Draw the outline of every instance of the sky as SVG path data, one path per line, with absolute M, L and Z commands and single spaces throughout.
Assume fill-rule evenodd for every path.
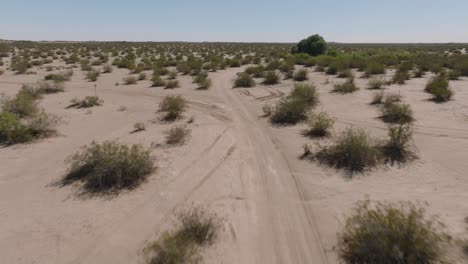
M 0 0 L 0 39 L 19 40 L 136 41 L 219 41 L 242 42 L 294 42 L 313 34 L 321 34 L 327 41 L 361 43 L 468 42 L 468 0 L 462 0 L 280 0 L 122 0 Z

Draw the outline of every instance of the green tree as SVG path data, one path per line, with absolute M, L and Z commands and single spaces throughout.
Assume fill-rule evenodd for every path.
M 322 36 L 316 34 L 309 37 L 300 41 L 292 50 L 293 53 L 304 53 L 308 54 L 312 56 L 315 56 L 323 54 L 326 52 L 328 47 L 326 42 Z

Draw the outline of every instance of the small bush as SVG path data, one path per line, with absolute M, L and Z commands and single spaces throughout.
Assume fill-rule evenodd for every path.
M 410 79 L 410 76 L 408 71 L 406 70 L 398 70 L 394 75 L 392 78 L 392 82 L 397 84 L 402 85 L 406 83 L 406 81 Z
M 269 104 L 266 104 L 262 106 L 262 110 L 264 114 L 264 115 L 262 116 L 267 117 L 271 116 L 274 111 L 274 107 L 273 106 Z
M 383 102 L 383 100 L 385 95 L 383 91 L 379 91 L 381 92 L 376 92 L 373 97 L 371 103 L 372 105 L 376 105 L 384 103 Z
M 343 69 L 338 72 L 338 76 L 336 77 L 341 78 L 347 78 L 349 79 L 354 78 L 354 74 L 352 73 L 351 69 Z
M 178 72 L 176 71 L 169 71 L 168 74 L 168 79 L 175 80 L 177 78 L 178 74 Z
M 134 124 L 134 131 L 132 132 L 138 132 L 145 131 L 146 129 L 146 128 L 145 124 L 141 122 L 138 122 Z
M 102 72 L 105 73 L 111 73 L 113 72 L 113 68 L 112 65 L 108 64 L 104 64 L 102 67 Z
M 100 106 L 103 104 L 103 100 L 96 96 L 87 96 L 83 99 L 81 99 L 75 98 L 70 101 L 70 105 L 67 107 L 80 108 L 88 108 L 96 106 Z
M 98 80 L 96 79 L 100 76 L 100 72 L 97 70 L 93 69 L 89 71 L 88 71 L 86 75 L 86 78 L 91 81 L 94 82 Z
M 247 74 L 252 75 L 256 78 L 259 78 L 264 77 L 265 67 L 261 66 L 252 66 L 245 69 L 247 70 L 243 71 Z
M 147 76 L 146 73 L 142 72 L 138 75 L 138 80 L 142 81 L 140 80 L 146 80 Z
M 128 76 L 124 78 L 123 81 L 125 85 L 133 85 L 137 83 L 137 78 L 133 76 Z
M 425 91 L 433 95 L 433 100 L 437 102 L 444 102 L 450 100 L 453 96 L 453 92 L 449 87 L 449 83 L 445 74 L 439 74 L 430 80 L 427 84 L 425 88 Z
M 265 78 L 263 82 L 264 84 L 271 85 L 278 84 L 280 80 L 280 75 L 275 71 L 267 71 L 265 74 L 264 78 Z
M 365 77 L 369 77 L 372 75 L 385 74 L 386 70 L 385 69 L 385 65 L 382 64 L 377 62 L 371 62 L 369 63 L 368 63 L 364 71 L 364 75 Z
M 254 79 L 248 74 L 244 73 L 240 73 L 237 77 L 234 82 L 234 87 L 241 87 L 248 88 L 253 87 L 256 85 Z
M 292 98 L 282 98 L 277 104 L 274 111 L 270 117 L 270 121 L 275 124 L 294 124 L 298 123 L 307 119 L 308 112 L 309 112 L 311 107 L 306 101 L 300 100 L 296 100 Z
M 294 89 L 291 92 L 288 98 L 299 101 L 304 101 L 308 106 L 313 107 L 317 105 L 319 101 L 319 95 L 316 88 L 313 84 L 297 83 L 294 85 Z
M 331 146 L 322 148 L 316 155 L 320 161 L 333 167 L 339 168 L 343 168 L 351 172 L 361 172 L 378 164 L 379 156 L 379 152 L 373 139 L 369 136 L 367 132 L 361 129 L 348 128 L 341 133 L 338 137 L 334 139 L 334 144 Z
M 355 85 L 354 80 L 352 77 L 351 79 L 349 79 L 345 82 L 342 84 L 336 84 L 334 87 L 333 92 L 342 93 L 340 94 L 352 93 L 360 89 Z
M 166 82 L 158 75 L 153 75 L 152 78 L 152 87 L 162 87 L 166 85 Z
M 187 107 L 187 101 L 182 96 L 178 95 L 177 96 L 173 95 L 167 95 L 160 104 L 159 107 L 159 111 L 163 112 L 167 112 L 164 118 L 167 121 L 172 121 L 177 119 L 181 117 L 183 112 L 185 112 Z
M 333 126 L 335 122 L 335 119 L 331 117 L 325 112 L 322 112 L 318 114 L 313 114 L 309 116 L 308 122 L 309 128 L 306 133 L 306 135 L 314 137 L 324 137 L 330 135 L 330 130 Z
M 406 104 L 399 103 L 388 101 L 390 102 L 385 102 L 380 109 L 382 116 L 383 121 L 387 123 L 400 123 L 398 124 L 410 123 L 414 121 L 413 115 L 413 111 L 411 109 L 410 105 Z
M 338 237 L 338 254 L 341 260 L 345 263 L 381 263 L 385 264 L 396 263 L 439 263 L 442 259 L 443 252 L 442 245 L 445 239 L 445 235 L 440 230 L 441 225 L 434 219 L 426 217 L 424 210 L 410 203 L 402 203 L 398 204 L 386 203 L 372 203 L 369 201 L 360 202 L 347 219 L 343 230 Z
M 39 109 L 37 105 L 36 99 L 33 95 L 24 92 L 20 92 L 13 98 L 2 98 L 1 105 L 2 111 L 9 112 L 14 114 L 21 118 L 33 116 L 38 113 Z
M 78 181 L 84 182 L 83 188 L 88 192 L 107 193 L 135 187 L 148 177 L 154 170 L 151 154 L 151 150 L 145 149 L 140 145 L 127 146 L 113 141 L 106 141 L 102 143 L 93 142 L 88 146 L 84 146 L 81 151 L 67 158 L 66 162 L 69 166 L 68 172 L 63 181 L 64 184 L 69 184 Z
M 382 89 L 385 84 L 385 81 L 383 79 L 379 78 L 372 78 L 368 83 L 368 89 Z
M 179 83 L 178 80 L 170 80 L 166 82 L 165 89 L 172 89 L 177 88 L 179 87 Z
M 212 86 L 212 82 L 211 79 L 208 78 L 204 80 L 199 83 L 197 84 L 199 84 L 198 89 L 202 90 L 206 90 L 210 88 Z
M 191 132 L 192 131 L 185 126 L 181 125 L 180 126 L 176 126 L 165 131 L 166 139 L 166 144 L 171 145 L 182 145 L 186 143 L 190 136 Z
M 300 82 L 308 80 L 308 71 L 305 69 L 300 69 L 295 72 L 294 71 L 293 79 L 296 81 Z
M 165 232 L 159 240 L 149 245 L 145 248 L 145 253 L 149 255 L 149 263 L 154 264 L 171 264 L 194 263 L 199 263 L 195 260 L 195 256 L 201 247 L 212 244 L 215 240 L 219 231 L 221 220 L 215 214 L 209 213 L 201 207 L 197 207 L 177 214 L 178 224 L 176 229 L 171 232 Z
M 36 90 L 36 91 L 32 93 L 36 93 L 40 95 L 43 94 L 53 94 L 55 93 L 64 92 L 65 90 L 64 84 L 59 82 L 38 82 L 35 86 L 35 87 L 30 88 Z M 31 90 L 30 90 L 31 92 L 33 91 Z
M 9 112 L 0 112 L 0 144 L 7 144 L 5 145 L 27 142 L 33 138 L 27 126 L 21 122 L 20 117 L 13 113 Z
M 406 124 L 404 125 L 390 126 L 388 133 L 389 138 L 387 142 L 383 146 L 383 153 L 389 162 L 405 162 L 411 158 L 414 157 L 413 152 L 410 144 L 412 140 L 412 128 Z

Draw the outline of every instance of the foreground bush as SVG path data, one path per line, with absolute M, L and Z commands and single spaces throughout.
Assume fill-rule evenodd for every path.
M 167 112 L 164 118 L 167 121 L 172 121 L 177 119 L 181 117 L 184 111 L 185 113 L 187 106 L 187 100 L 185 99 L 180 95 L 167 95 L 160 104 L 159 107 L 159 111 L 163 112 Z
M 172 264 L 199 263 L 196 259 L 196 255 L 203 246 L 207 246 L 213 243 L 217 237 L 219 231 L 221 220 L 217 215 L 208 212 L 201 207 L 197 207 L 177 214 L 177 218 L 178 222 L 175 230 L 169 232 L 165 232 L 158 241 L 150 244 L 144 250 L 149 258 L 147 263 L 154 264 Z
M 338 237 L 338 254 L 341 260 L 345 263 L 372 263 L 387 264 L 400 263 L 404 264 L 421 263 L 438 263 L 442 260 L 443 254 L 442 245 L 445 239 L 445 235 L 439 231 L 440 225 L 433 219 L 426 217 L 424 210 L 410 203 L 402 203 L 398 204 L 386 203 L 372 203 L 369 201 L 365 201 L 359 203 L 352 213 L 347 219 L 343 230 Z
M 409 104 L 404 104 L 392 101 L 387 101 L 380 107 L 381 117 L 385 123 L 391 123 L 400 123 L 398 124 L 410 123 L 414 121 L 413 114 L 413 112 Z
M 308 121 L 309 128 L 306 132 L 306 135 L 314 137 L 324 137 L 330 135 L 330 130 L 333 126 L 335 122 L 335 119 L 331 117 L 325 112 L 322 112 L 317 114 L 313 114 L 309 116 Z
M 134 188 L 153 172 L 154 168 L 151 156 L 151 150 L 145 149 L 140 145 L 127 146 L 113 141 L 106 141 L 102 143 L 93 142 L 88 146 L 84 146 L 81 151 L 69 157 L 66 161 L 69 166 L 68 172 L 63 181 L 64 185 L 78 181 L 85 183 L 83 186 L 86 191 L 93 192 L 110 192 Z
M 291 92 L 289 96 L 291 99 L 305 102 L 311 107 L 313 107 L 317 105 L 319 101 L 319 95 L 316 88 L 313 84 L 297 83 L 294 86 L 294 88 Z
M 333 167 L 346 169 L 351 172 L 361 172 L 378 164 L 380 154 L 374 140 L 369 136 L 367 132 L 361 129 L 348 128 L 334 139 L 334 144 L 331 146 L 322 148 L 316 155 L 316 156 L 321 162 Z
M 37 103 L 37 97 L 29 93 L 20 91 L 14 98 L 2 98 L 1 103 L 0 101 L 2 111 L 12 113 L 16 115 L 21 118 L 34 116 L 39 110 Z
M 273 112 L 270 117 L 270 121 L 275 124 L 296 124 L 303 121 L 307 120 L 307 117 L 311 107 L 306 101 L 300 100 L 296 100 L 293 98 L 284 98 L 279 101 L 276 105 Z
M 27 126 L 23 124 L 20 118 L 16 115 L 12 113 L 8 112 L 0 112 L 0 144 L 4 144 L 9 145 L 11 144 L 22 143 L 30 141 L 33 137 L 30 132 Z
M 241 87 L 248 88 L 253 87 L 256 85 L 254 80 L 249 74 L 245 73 L 239 73 L 237 77 L 234 82 L 234 87 Z
M 165 131 L 164 134 L 166 135 L 166 139 L 165 140 L 167 145 L 182 145 L 186 143 L 190 136 L 191 132 L 192 131 L 185 126 L 183 125 L 179 125 L 181 126 L 176 126 Z

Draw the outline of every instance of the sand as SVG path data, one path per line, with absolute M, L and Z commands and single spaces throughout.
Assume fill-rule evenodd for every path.
M 170 90 L 150 88 L 150 81 L 141 81 L 135 85 L 114 85 L 128 74 L 128 70 L 115 70 L 110 74 L 102 74 L 96 83 L 98 95 L 104 100 L 103 106 L 87 110 L 66 108 L 72 98 L 94 94 L 94 84 L 85 80 L 82 72 L 76 68 L 72 81 L 66 82 L 66 92 L 45 96 L 40 105 L 63 119 L 58 128 L 59 135 L 27 144 L 0 148 L 0 255 L 3 263 L 71 263 L 143 263 L 142 248 L 172 226 L 174 212 L 193 205 L 203 205 L 223 217 L 223 229 L 215 244 L 202 252 L 205 263 L 336 263 L 336 235 L 342 226 L 344 218 L 358 200 L 413 201 L 425 206 L 430 214 L 436 214 L 447 226 L 447 231 L 455 237 L 465 237 L 468 206 L 467 150 L 468 145 L 468 78 L 450 83 L 455 92 L 454 100 L 443 104 L 428 101 L 429 95 L 422 91 L 429 77 L 411 80 L 404 86 L 392 85 L 386 91 L 400 93 L 415 112 L 415 144 L 419 159 L 403 166 L 383 166 L 352 179 L 347 178 L 345 173 L 321 166 L 313 162 L 299 159 L 303 143 L 320 142 L 300 136 L 305 126 L 272 127 L 262 115 L 261 106 L 266 103 L 273 103 L 292 89 L 292 81 L 285 81 L 275 86 L 258 85 L 249 89 L 232 89 L 232 81 L 240 68 L 210 73 L 214 86 L 208 91 L 198 91 L 190 76 L 180 76 L 181 88 Z M 183 147 L 155 148 L 154 155 L 158 170 L 140 187 L 111 198 L 78 196 L 78 186 L 58 187 L 53 184 L 66 174 L 65 159 L 91 141 L 116 140 L 125 143 L 139 143 L 147 146 L 164 141 L 163 131 L 174 125 L 157 122 L 158 104 L 166 94 L 181 94 L 189 100 L 189 110 L 178 124 L 185 123 L 193 115 L 195 122 L 188 125 L 192 132 L 191 140 Z M 386 126 L 378 117 L 378 110 L 369 104 L 374 91 L 364 89 L 367 80 L 356 79 L 361 91 L 346 95 L 330 93 L 334 84 L 343 80 L 310 71 L 311 81 L 319 88 L 321 104 L 316 109 L 326 111 L 338 119 L 334 131 L 338 132 L 349 126 L 364 128 L 377 138 L 386 137 Z M 23 84 L 42 79 L 47 72 L 37 69 L 37 75 L 12 75 L 10 71 L 0 76 L 0 93 L 14 95 Z M 140 133 L 131 133 L 135 122 L 145 122 L 147 130 Z

